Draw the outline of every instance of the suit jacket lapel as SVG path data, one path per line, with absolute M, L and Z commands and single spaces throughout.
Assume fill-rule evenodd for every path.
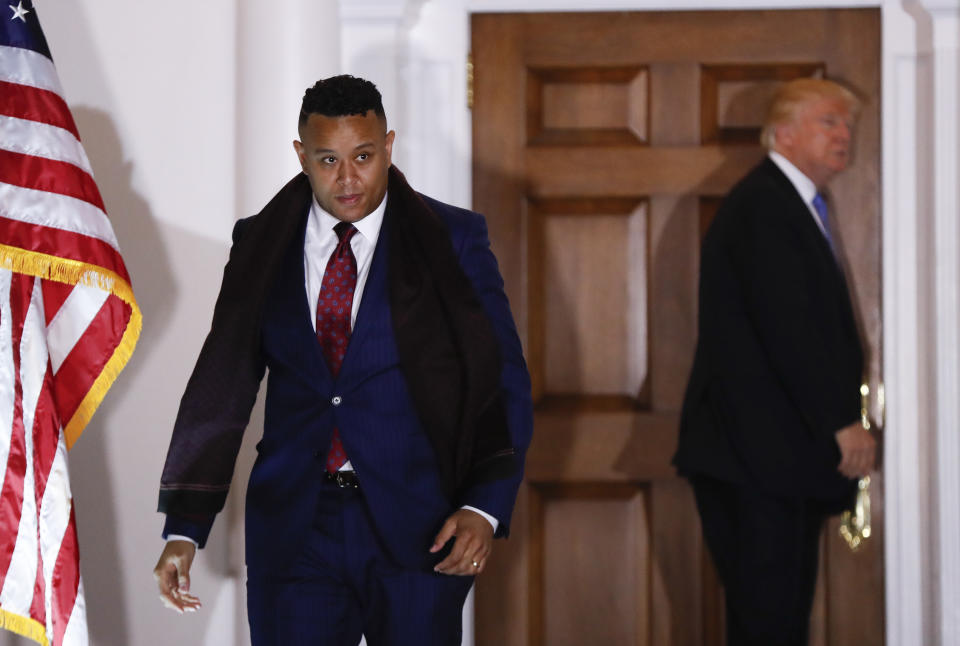
M 785 202 L 790 206 L 785 211 L 790 219 L 795 222 L 809 243 L 817 247 L 825 267 L 829 267 L 828 271 L 834 275 L 836 288 L 835 297 L 839 300 L 841 308 L 848 313 L 847 317 L 852 327 L 850 332 L 856 336 L 857 334 L 846 277 L 838 259 L 834 254 L 824 234 L 813 220 L 813 215 L 800 195 L 790 181 L 771 159 L 767 157 L 764 162 L 769 175 L 775 180 L 782 190 L 790 198 Z
M 825 236 L 813 219 L 813 215 L 808 207 L 791 182 L 776 165 L 773 161 L 767 158 L 764 163 L 769 175 L 773 178 L 786 197 L 785 204 L 789 206 L 784 212 L 803 234 L 807 241 L 818 249 L 822 259 L 832 267 L 838 279 L 845 283 L 844 277 L 838 261 Z
M 763 162 L 766 173 L 773 180 L 784 195 L 785 216 L 802 232 L 809 243 L 817 247 L 824 258 L 835 264 L 836 260 L 825 236 L 813 220 L 814 216 L 794 186 L 787 177 L 768 156 Z
M 391 320 L 387 277 L 390 228 L 392 221 L 391 209 L 387 208 L 373 255 L 357 316 L 339 377 L 341 388 L 345 389 L 385 365 L 394 364 L 398 361 Z
M 273 346 L 286 349 L 281 359 L 291 369 L 299 371 L 308 382 L 316 384 L 329 382 L 332 377 L 321 350 L 313 326 L 305 289 L 303 251 L 308 210 L 300 218 L 299 227 L 283 258 L 282 263 L 264 314 L 266 326 L 263 331 L 282 337 L 269 340 Z M 303 352 L 310 358 L 303 361 Z

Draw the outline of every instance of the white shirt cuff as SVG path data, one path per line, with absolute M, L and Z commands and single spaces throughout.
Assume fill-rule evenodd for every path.
M 199 548 L 198 542 L 190 537 L 183 535 L 172 534 L 168 534 L 167 539 L 167 543 L 174 540 L 187 541 L 192 542 L 195 547 Z
M 483 517 L 490 523 L 493 528 L 495 534 L 499 525 L 499 521 L 495 518 L 489 514 L 477 508 L 467 505 L 461 506 L 461 509 L 469 510 L 479 514 Z

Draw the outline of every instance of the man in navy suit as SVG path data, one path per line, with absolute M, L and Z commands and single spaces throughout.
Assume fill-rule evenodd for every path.
M 533 424 L 529 377 L 482 216 L 415 193 L 390 162 L 395 133 L 388 130 L 380 96 L 373 83 L 345 75 L 322 80 L 305 92 L 295 147 L 303 172 L 288 183 L 257 216 L 238 221 L 211 328 L 182 400 L 162 477 L 159 508 L 166 513 L 166 546 L 154 571 L 164 603 L 179 611 L 198 609 L 199 601 L 189 590 L 189 567 L 225 500 L 241 438 L 265 370 L 269 369 L 264 431 L 250 479 L 246 503 L 246 550 L 249 618 L 253 644 L 326 644 L 354 646 L 364 634 L 369 644 L 459 644 L 462 606 L 474 577 L 485 569 L 495 536 L 506 536 Z
M 698 344 L 683 407 L 678 451 L 674 459 L 680 473 L 691 479 L 706 541 L 726 592 L 728 646 L 798 646 L 806 643 L 817 569 L 819 537 L 824 518 L 852 504 L 856 481 L 874 467 L 875 442 L 860 422 L 863 353 L 823 191 L 830 180 L 848 165 L 856 99 L 848 90 L 828 80 L 802 79 L 783 85 L 768 112 L 762 137 L 770 154 L 727 194 L 703 240 L 700 274 Z

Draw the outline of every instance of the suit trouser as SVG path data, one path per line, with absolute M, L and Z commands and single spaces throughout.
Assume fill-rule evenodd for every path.
M 827 515 L 822 505 L 806 499 L 770 497 L 746 487 L 700 476 L 691 479 L 704 534 L 726 594 L 727 646 L 804 646 L 808 643 L 809 621 L 816 581 L 821 528 Z
M 308 645 L 337 646 L 357 646 L 363 633 L 369 646 L 400 645 L 448 646 L 461 643 L 463 604 L 474 578 L 399 568 L 385 550 L 360 492 L 325 482 L 316 513 L 300 554 L 284 570 L 273 572 L 248 572 L 248 615 L 253 646 Z

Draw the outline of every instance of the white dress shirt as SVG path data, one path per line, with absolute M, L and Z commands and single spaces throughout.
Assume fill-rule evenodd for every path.
M 786 176 L 802 198 L 818 227 L 825 237 L 827 234 L 823 224 L 813 205 L 813 201 L 818 192 L 817 188 L 814 182 L 809 178 L 784 156 L 776 151 L 769 151 L 769 157 Z
M 308 218 L 304 246 L 304 269 L 306 294 L 311 314 L 311 324 L 316 332 L 316 312 L 323 276 L 329 259 L 338 244 L 339 240 L 334 229 L 339 220 L 324 210 L 318 203 L 314 197 Z M 350 243 L 357 265 L 357 280 L 353 298 L 351 316 L 351 330 L 354 328 L 359 307 L 385 212 L 386 195 L 379 205 L 369 214 L 353 224 L 358 232 L 351 238 Z

